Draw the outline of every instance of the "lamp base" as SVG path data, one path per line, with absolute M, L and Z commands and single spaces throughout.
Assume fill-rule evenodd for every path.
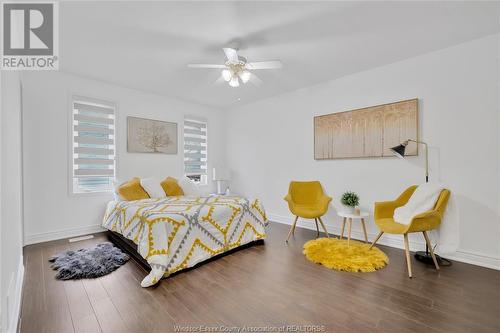
M 218 195 L 222 195 L 224 194 L 222 188 L 222 181 L 220 180 L 215 181 L 217 182 L 217 193 Z
M 434 263 L 432 257 L 430 253 L 425 251 L 416 251 L 414 255 L 415 259 L 426 264 L 434 266 Z M 443 260 L 439 255 L 435 254 L 436 259 L 439 265 L 441 265 L 443 261 Z

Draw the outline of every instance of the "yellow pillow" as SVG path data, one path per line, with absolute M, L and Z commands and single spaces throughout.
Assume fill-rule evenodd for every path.
M 184 193 L 182 189 L 178 184 L 178 183 L 177 179 L 170 177 L 168 177 L 160 183 L 165 192 L 167 196 L 177 196 L 184 195 Z
M 146 191 L 142 187 L 140 183 L 140 178 L 134 177 L 133 179 L 124 183 L 119 186 L 118 191 L 119 194 L 122 199 L 128 201 L 144 199 L 150 198 Z

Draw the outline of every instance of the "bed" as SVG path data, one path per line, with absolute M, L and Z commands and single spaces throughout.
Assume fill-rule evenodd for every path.
M 137 252 L 147 263 L 151 269 L 148 275 L 141 281 L 141 287 L 148 287 L 157 283 L 162 278 L 184 269 L 190 268 L 204 261 L 255 242 L 261 242 L 266 236 L 266 229 L 268 222 L 263 206 L 258 199 L 250 200 L 242 197 L 210 195 L 211 196 L 182 196 L 131 201 L 112 201 L 108 203 L 103 221 L 103 227 L 111 231 L 116 240 L 123 239 L 118 245 L 125 245 L 131 241 L 136 245 Z

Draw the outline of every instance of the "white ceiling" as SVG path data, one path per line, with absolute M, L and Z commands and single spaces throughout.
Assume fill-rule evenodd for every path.
M 138 2 L 65 2 L 60 4 L 60 58 L 62 70 L 128 87 L 144 90 L 216 107 L 227 107 L 268 97 L 436 50 L 500 31 L 500 3 L 496 2 L 251 2 Z M 221 48 L 236 40 L 240 45 L 240 54 L 252 61 L 281 59 L 284 65 L 282 69 L 257 72 L 264 83 L 260 88 L 247 84 L 238 88 L 213 84 L 220 75 L 220 70 L 186 68 L 188 63 L 223 63 L 225 59 Z

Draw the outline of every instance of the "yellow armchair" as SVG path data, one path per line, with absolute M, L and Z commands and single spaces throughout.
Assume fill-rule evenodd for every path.
M 412 271 L 409 250 L 408 233 L 422 232 L 424 236 L 427 246 L 429 249 L 436 268 L 439 270 L 439 266 L 433 251 L 427 232 L 428 231 L 438 228 L 442 219 L 451 193 L 446 188 L 442 191 L 433 209 L 413 217 L 411 223 L 407 225 L 398 223 L 393 219 L 394 212 L 396 208 L 403 206 L 407 203 L 418 186 L 414 185 L 405 190 L 395 201 L 376 202 L 374 210 L 374 220 L 380 231 L 370 248 L 373 247 L 384 233 L 397 234 L 404 234 L 405 251 L 409 278 L 412 278 Z
M 320 181 L 301 182 L 297 181 L 292 181 L 289 186 L 289 193 L 283 198 L 287 202 L 290 210 L 295 217 L 294 223 L 291 227 L 287 237 L 286 242 L 294 232 L 298 218 L 300 217 L 308 219 L 314 219 L 316 224 L 317 234 L 319 236 L 318 220 L 321 225 L 327 237 L 329 237 L 327 230 L 321 218 L 328 210 L 328 206 L 332 198 L 324 194 Z

